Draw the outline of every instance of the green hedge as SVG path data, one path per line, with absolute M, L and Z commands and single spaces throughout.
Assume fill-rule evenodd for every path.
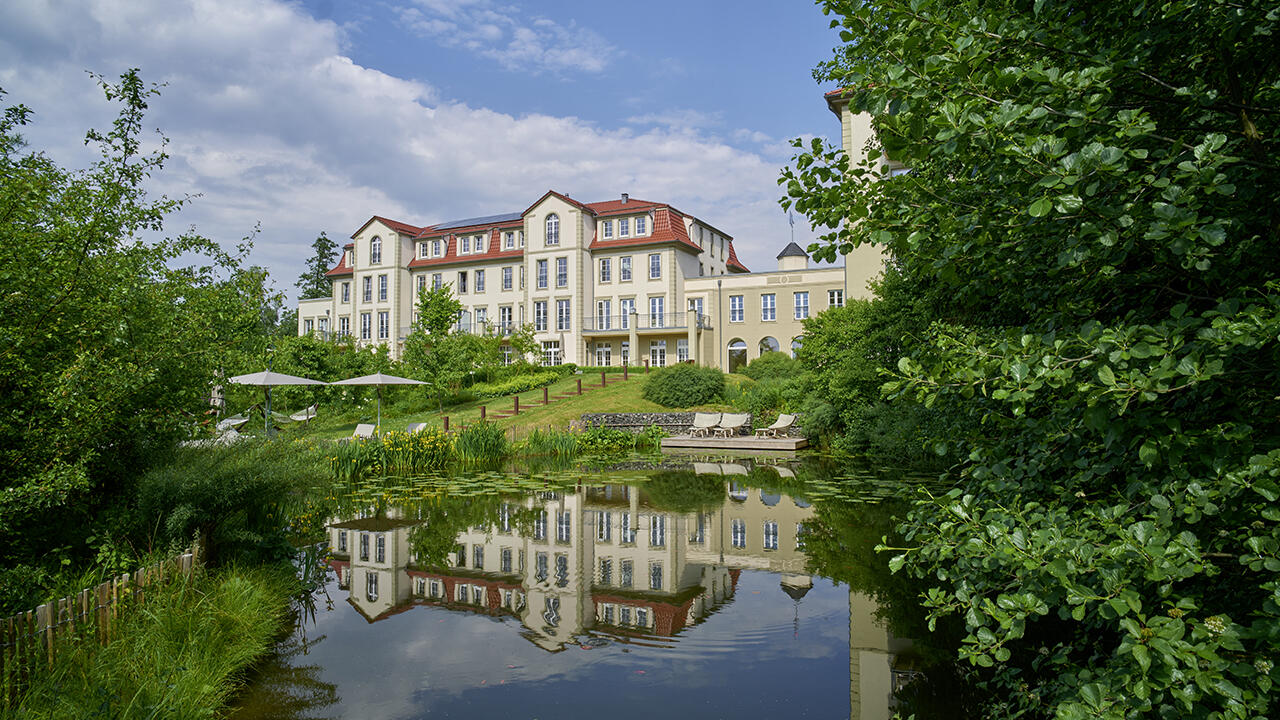
M 641 395 L 646 399 L 666 407 L 689 407 L 706 404 L 722 396 L 725 388 L 725 374 L 719 369 L 688 364 L 681 364 L 652 371 L 646 379 Z
M 478 399 L 502 397 L 532 390 L 552 383 L 561 378 L 564 373 L 557 369 L 547 369 L 527 374 L 517 375 L 503 380 L 490 383 L 477 383 L 468 390 Z

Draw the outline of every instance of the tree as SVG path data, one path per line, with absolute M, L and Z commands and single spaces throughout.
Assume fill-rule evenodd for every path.
M 816 141 L 783 174 L 787 201 L 827 231 L 816 255 L 829 258 L 865 241 L 884 245 L 922 310 L 937 321 L 920 339 L 904 348 L 886 392 L 892 403 L 921 403 L 953 413 L 958 420 L 932 438 L 963 459 L 946 474 L 956 490 L 915 504 L 893 564 L 934 582 L 926 598 L 933 618 L 962 617 L 968 633 L 959 654 L 982 672 L 991 715 L 1242 717 L 1268 713 L 1280 612 L 1280 528 L 1278 524 L 1280 337 L 1280 177 L 1277 139 L 1280 84 L 1274 41 L 1280 16 L 1265 2 L 1108 3 L 894 0 L 871 4 L 833 0 L 821 3 L 846 43 L 816 74 L 845 88 L 851 108 L 872 113 L 882 150 L 912 172 L 876 182 L 870 166 Z
M 410 334 L 405 340 L 402 361 L 414 378 L 430 384 L 442 412 L 445 395 L 456 390 L 467 373 L 473 369 L 481 348 L 476 336 L 456 331 L 456 324 L 462 311 L 462 306 L 448 285 L 435 288 L 424 287 L 419 292 L 417 319 Z
M 147 198 L 142 185 L 164 166 L 164 147 L 146 155 L 140 135 L 148 99 L 157 94 L 131 69 L 116 84 L 98 79 L 107 98 L 121 107 L 110 131 L 89 131 L 86 141 L 99 147 L 102 157 L 86 170 L 64 170 L 41 152 L 28 151 L 18 132 L 32 117 L 21 104 L 6 109 L 0 122 L 0 295 L 5 298 L 0 333 L 0 495 L 0 588 L 33 592 L 43 564 L 54 563 L 84 546 L 95 508 L 111 499 L 135 471 L 185 433 L 208 407 L 212 380 L 230 356 L 254 343 L 263 299 L 262 279 L 243 265 L 247 242 L 230 255 L 210 240 L 192 234 L 155 240 L 166 216 L 187 201 Z M 197 257 L 201 265 L 181 266 L 181 258 Z
M 305 271 L 300 275 L 296 285 L 300 292 L 300 297 L 304 299 L 329 297 L 332 293 L 332 285 L 326 274 L 333 267 L 339 256 L 338 246 L 322 231 L 312 244 L 313 254 L 306 262 Z

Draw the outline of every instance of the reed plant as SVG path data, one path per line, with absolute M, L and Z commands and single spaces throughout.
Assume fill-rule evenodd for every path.
M 525 455 L 535 456 L 572 457 L 577 453 L 577 434 L 566 430 L 544 429 L 535 428 L 518 446 L 518 450 Z
M 423 473 L 441 469 L 455 459 L 454 437 L 438 427 L 429 427 L 415 433 L 391 432 L 365 439 L 355 439 L 335 446 L 329 458 L 337 481 L 348 483 L 367 478 L 388 475 L 403 475 Z
M 470 463 L 488 462 L 502 459 L 508 455 L 510 448 L 505 431 L 495 423 L 481 421 L 476 424 L 467 425 L 457 434 L 454 445 L 455 456 L 460 461 Z
M 295 581 L 288 567 L 266 566 L 251 570 L 228 568 L 215 574 L 198 574 L 193 578 L 178 576 L 170 582 L 148 586 L 146 605 L 124 615 L 110 644 L 104 646 L 89 638 L 62 646 L 50 670 L 34 674 L 17 710 L 16 717 L 63 718 L 206 718 L 214 716 L 236 689 L 240 675 L 254 662 L 269 652 L 287 617 Z

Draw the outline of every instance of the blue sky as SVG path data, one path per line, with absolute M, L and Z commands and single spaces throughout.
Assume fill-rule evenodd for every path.
M 801 1 L 593 3 L 480 0 L 390 0 L 386 2 L 233 0 L 10 0 L 0 5 L 0 88 L 37 113 L 26 137 L 67 165 L 83 165 L 89 158 L 82 141 L 86 128 L 108 124 L 112 113 L 85 70 L 111 76 L 136 65 L 148 81 L 167 83 L 147 120 L 169 138 L 170 163 L 151 189 L 172 196 L 199 195 L 168 224 L 171 234 L 191 227 L 229 245 L 259 226 L 253 260 L 271 269 L 277 288 L 289 292 L 319 231 L 343 240 L 374 213 L 417 224 L 521 210 L 549 188 L 592 202 L 620 194 L 670 203 L 733 234 L 741 258 L 751 269 L 772 270 L 776 254 L 791 237 L 775 178 L 793 153 L 786 141 L 794 137 L 838 137 L 838 121 L 826 108 L 811 72 L 839 41 L 817 6 Z M 797 217 L 795 238 L 804 245 L 813 238 L 806 222 Z

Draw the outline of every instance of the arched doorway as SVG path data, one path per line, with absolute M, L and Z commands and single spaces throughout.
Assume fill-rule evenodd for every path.
M 803 336 L 798 336 L 793 338 L 791 342 L 791 355 L 793 358 L 797 357 L 798 352 L 802 346 L 803 342 Z
M 770 352 L 778 352 L 780 349 L 780 344 L 776 339 L 770 336 L 763 337 L 759 344 L 759 354 L 763 355 Z
M 747 344 L 741 338 L 734 338 L 728 344 L 728 372 L 732 373 L 737 372 L 748 363 L 747 350 Z

